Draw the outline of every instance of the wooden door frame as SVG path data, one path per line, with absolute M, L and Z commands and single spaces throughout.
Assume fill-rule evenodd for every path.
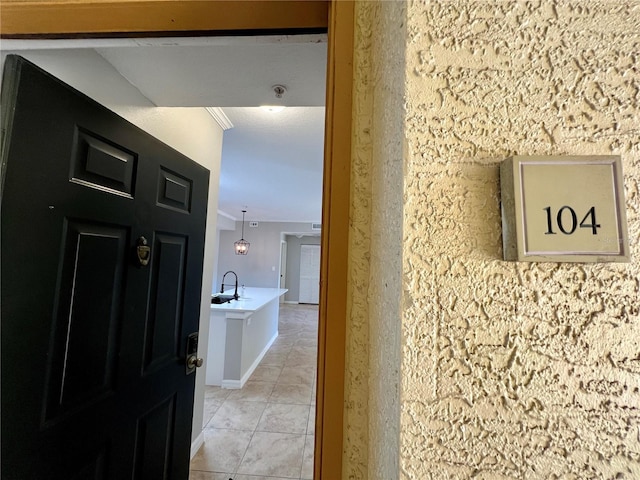
M 354 19 L 354 2 L 349 0 L 266 1 L 262 0 L 103 0 L 27 1 L 3 0 L 0 4 L 0 36 L 4 38 L 69 38 L 191 35 L 248 35 L 262 33 L 292 33 L 328 30 L 328 49 L 322 231 L 322 238 L 318 373 L 314 479 L 319 480 L 334 480 L 342 478 L 342 462 L 344 429 L 345 359 L 348 289 L 348 241 L 349 231 Z

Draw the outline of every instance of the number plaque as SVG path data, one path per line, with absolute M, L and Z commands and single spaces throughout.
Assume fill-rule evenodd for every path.
M 558 262 L 630 262 L 621 161 L 619 156 L 593 156 L 533 157 L 515 156 L 502 162 L 500 170 L 504 260 Z

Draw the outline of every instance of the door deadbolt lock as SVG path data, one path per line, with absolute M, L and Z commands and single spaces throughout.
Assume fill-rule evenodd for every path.
M 203 359 L 197 357 L 198 337 L 198 333 L 194 332 L 187 337 L 186 353 L 185 368 L 185 372 L 187 376 L 195 372 L 195 369 L 203 365 Z
M 192 355 L 188 357 L 187 362 L 187 367 L 190 369 L 198 368 L 202 366 L 203 364 L 203 359 L 196 356 L 196 355 Z

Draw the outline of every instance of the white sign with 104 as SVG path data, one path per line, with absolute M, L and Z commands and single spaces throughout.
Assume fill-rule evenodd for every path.
M 565 156 L 561 157 L 523 156 L 514 156 L 502 162 L 500 169 L 504 260 L 521 261 L 564 262 L 630 262 L 621 160 L 619 156 Z

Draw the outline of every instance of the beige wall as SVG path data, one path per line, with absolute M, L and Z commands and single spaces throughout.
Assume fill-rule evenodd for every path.
M 538 2 L 449 0 L 372 5 L 359 1 L 356 28 L 356 88 L 350 276 L 352 295 L 348 340 L 345 478 L 453 479 L 458 478 L 640 478 L 640 145 L 640 1 L 546 1 Z M 498 164 L 513 155 L 618 154 L 622 156 L 632 263 L 623 264 L 514 263 L 502 261 Z M 405 109 L 401 133 L 384 103 L 398 109 L 391 65 L 399 66 L 404 58 L 406 65 L 400 80 Z M 399 432 L 389 402 L 396 367 L 401 375 Z M 395 218 L 402 218 L 401 262 L 383 236 L 396 236 Z M 377 299 L 382 289 L 404 295 L 398 306 Z M 389 450 L 381 463 L 373 457 L 398 440 L 399 466 Z M 389 366 L 395 359 L 394 324 L 402 333 L 398 364 Z M 384 176 L 403 169 L 403 186 Z M 400 141 L 405 141 L 404 166 L 396 162 Z M 398 192 L 403 192 L 402 212 L 396 209 Z M 381 278 L 402 279 L 388 288 Z M 394 217 L 383 217 L 387 205 Z M 401 34 L 402 46 L 393 40 Z
M 345 437 L 346 460 L 343 464 L 343 478 L 370 479 L 394 479 L 398 473 L 400 413 L 400 351 L 401 301 L 403 292 L 402 271 L 403 105 L 404 83 L 405 7 L 402 2 L 360 2 L 356 9 L 354 106 L 354 135 L 351 178 L 351 223 L 349 252 L 349 324 L 347 330 Z

